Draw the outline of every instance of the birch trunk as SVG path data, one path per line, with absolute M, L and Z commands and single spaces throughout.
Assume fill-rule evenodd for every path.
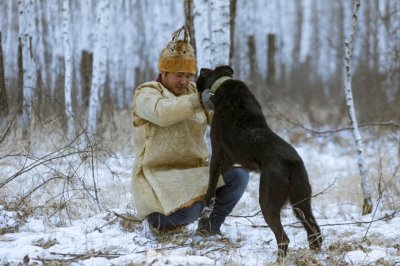
M 199 0 L 193 2 L 193 11 L 194 17 L 193 21 L 194 27 L 194 31 L 196 43 L 196 51 L 197 65 L 202 68 L 212 68 L 214 65 L 212 59 L 212 51 L 211 26 L 209 17 L 211 14 L 210 1 L 204 0 Z
M 124 26 L 125 30 L 123 32 L 125 40 L 122 46 L 122 52 L 125 56 L 125 61 L 124 59 L 125 66 L 123 70 L 122 77 L 124 84 L 125 89 L 125 93 L 123 96 L 124 102 L 124 106 L 129 106 L 131 100 L 133 96 L 133 89 L 136 85 L 136 71 L 139 66 L 140 62 L 139 53 L 139 45 L 129 36 L 139 36 L 138 23 L 135 22 L 139 16 L 139 10 L 138 3 L 133 3 L 130 1 L 124 1 L 124 7 L 123 14 L 125 23 Z
M 195 51 L 196 51 L 196 46 L 194 22 L 193 7 L 193 0 L 184 0 L 184 6 L 185 20 L 185 24 L 188 29 L 189 29 L 190 33 L 190 42 Z
M 363 193 L 364 200 L 363 204 L 362 213 L 364 215 L 371 213 L 373 205 L 371 199 L 371 188 L 368 181 L 367 170 L 365 165 L 363 141 L 359 131 L 357 119 L 355 112 L 353 96 L 352 91 L 352 77 L 351 68 L 354 38 L 357 28 L 357 24 L 358 12 L 360 5 L 360 0 L 354 0 L 353 10 L 352 15 L 352 27 L 351 32 L 349 38 L 345 43 L 345 75 L 344 90 L 346 99 L 346 103 L 349 116 L 351 122 L 353 127 L 353 135 L 357 149 L 358 165 L 360 173 L 361 181 L 361 185 Z
M 49 75 L 50 84 L 49 85 L 49 93 L 51 98 L 56 98 L 57 93 L 57 78 L 60 73 L 61 69 L 62 59 L 63 55 L 62 46 L 62 30 L 60 27 L 62 22 L 61 21 L 58 1 L 49 1 L 46 6 L 46 17 L 48 21 L 49 40 L 49 44 L 48 49 L 51 49 L 49 53 L 51 57 L 51 61 L 49 67 L 50 68 Z
M 23 86 L 23 99 L 22 126 L 22 131 L 24 139 L 28 140 L 32 116 L 32 101 L 36 85 L 36 66 L 33 55 L 33 43 L 35 43 L 33 39 L 34 25 L 34 4 L 33 0 L 21 0 L 18 2 L 19 16 L 19 36 L 21 40 L 22 48 L 22 56 Z
M 221 0 L 219 1 L 211 1 L 211 9 L 212 19 L 210 23 L 212 26 L 212 34 L 211 38 L 212 42 L 212 49 L 213 61 L 216 66 L 221 65 L 229 65 L 230 35 L 230 0 Z
M 36 32 L 37 36 L 36 53 L 35 59 L 36 58 L 37 69 L 40 70 L 40 74 L 38 74 L 38 78 L 43 81 L 46 82 L 48 77 L 46 58 L 45 51 L 46 53 L 45 44 L 45 38 L 46 32 L 44 31 L 44 27 L 46 18 L 44 12 L 45 7 L 43 7 L 47 4 L 43 1 L 36 1 L 36 22 L 37 28 Z M 38 100 L 42 103 L 42 99 Z M 50 24 L 52 22 L 46 21 Z
M 5 79 L 3 59 L 2 37 L 2 33 L 0 30 L 0 121 L 2 121 L 3 117 L 4 116 L 8 114 L 8 101 L 5 84 Z M 2 126 L 0 122 L 0 130 Z
M 110 55 L 108 60 L 109 60 L 108 74 L 110 87 L 109 96 L 111 100 L 118 111 L 122 110 L 124 106 L 124 96 L 125 90 L 123 82 L 123 66 L 124 58 L 125 54 L 121 53 L 121 43 L 125 41 L 124 38 L 124 33 L 128 29 L 124 27 L 124 17 L 123 15 L 124 5 L 123 1 L 113 1 L 111 4 L 112 15 L 111 13 L 110 18 L 114 25 L 118 28 L 124 29 L 124 32 L 116 31 L 110 27 L 109 30 L 110 41 L 109 44 L 109 51 Z
M 196 48 L 196 55 L 198 63 L 198 66 L 202 67 L 213 68 L 219 65 L 225 65 L 229 64 L 230 38 L 230 5 L 228 0 L 214 1 L 210 1 L 203 0 L 193 2 L 193 12 L 194 18 L 193 22 L 195 30 Z
M 80 47 L 82 48 L 80 52 L 80 63 L 79 74 L 75 75 L 80 79 L 81 86 L 78 86 L 77 95 L 77 102 L 81 113 L 86 111 L 88 107 L 92 75 L 93 61 L 93 54 L 94 32 L 93 25 L 95 21 L 95 16 L 89 16 L 84 14 L 92 14 L 95 7 L 91 0 L 83 0 L 79 2 L 79 7 L 80 11 L 79 16 L 81 25 L 78 39 L 80 43 Z
M 97 129 L 97 121 L 99 117 L 101 110 L 101 100 L 103 93 L 104 85 L 106 77 L 107 49 L 107 27 L 109 24 L 109 16 L 108 12 L 110 1 L 108 0 L 103 0 L 99 2 L 97 13 L 96 28 L 96 38 L 94 50 L 93 61 L 93 71 L 90 95 L 89 101 L 88 120 L 88 131 L 91 133 L 96 133 Z
M 65 109 L 65 114 L 67 122 L 67 136 L 70 141 L 73 137 L 74 131 L 74 126 L 72 104 L 72 54 L 70 40 L 70 17 L 69 0 L 63 0 L 63 7 L 62 11 L 63 15 L 63 33 L 62 31 L 63 38 L 64 52 L 65 74 L 64 87 Z
M 234 46 L 235 30 L 235 23 L 237 4 L 237 0 L 231 0 L 230 3 L 230 12 L 229 16 L 230 30 L 230 38 L 229 57 L 229 65 L 233 66 L 233 60 L 235 48 Z

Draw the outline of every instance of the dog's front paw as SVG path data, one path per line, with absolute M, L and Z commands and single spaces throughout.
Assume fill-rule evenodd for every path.
M 207 207 L 204 207 L 201 213 L 200 217 L 207 217 L 207 219 L 210 215 L 212 210 L 211 208 L 206 206 Z
M 211 208 L 215 200 L 215 197 L 206 195 L 204 199 L 204 205 L 207 207 Z

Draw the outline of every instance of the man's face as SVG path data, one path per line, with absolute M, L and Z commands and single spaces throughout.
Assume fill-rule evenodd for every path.
M 193 74 L 188 73 L 176 72 L 163 72 L 161 73 L 162 81 L 163 85 L 170 91 L 175 95 L 178 96 L 184 93 L 186 90 L 187 85 L 189 84 L 193 77 Z

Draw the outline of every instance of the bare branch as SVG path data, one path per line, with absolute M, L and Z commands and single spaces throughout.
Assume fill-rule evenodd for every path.
M 272 118 L 277 120 L 286 122 L 294 126 L 302 129 L 313 134 L 314 135 L 329 135 L 341 132 L 346 131 L 354 130 L 354 127 L 350 126 L 351 127 L 337 128 L 339 129 L 324 130 L 322 131 L 309 128 L 297 121 L 294 121 L 288 118 L 281 114 L 280 117 L 273 116 L 269 116 Z M 398 124 L 393 121 L 385 121 L 381 122 L 373 122 L 361 124 L 357 127 L 361 128 L 372 127 L 380 126 L 389 127 L 400 128 L 400 124 Z
M 369 224 L 394 217 L 397 213 L 400 213 L 400 209 L 398 209 L 389 214 L 387 214 L 379 218 L 371 220 L 372 221 L 356 221 L 352 222 L 336 223 L 321 224 L 319 225 L 320 227 L 329 226 L 343 226 L 352 225 Z M 289 226 L 297 228 L 299 228 L 303 226 L 299 223 L 301 222 L 295 222 L 287 224 L 283 225 L 285 226 Z M 265 225 L 253 225 L 250 227 L 259 228 L 269 228 L 269 226 Z
M 260 214 L 261 212 L 261 210 L 251 215 L 228 215 L 229 217 L 242 218 L 251 218 L 256 216 Z M 313 198 L 323 194 L 327 191 L 335 184 L 336 180 L 336 178 L 331 184 L 321 191 L 316 194 L 310 197 Z M 296 203 L 297 204 L 301 202 Z M 304 200 L 306 200 L 305 198 Z

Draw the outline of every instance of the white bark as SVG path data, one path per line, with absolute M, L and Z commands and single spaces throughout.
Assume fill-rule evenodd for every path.
M 30 128 L 32 116 L 32 101 L 36 85 L 36 66 L 35 61 L 33 55 L 33 45 L 35 41 L 33 34 L 35 30 L 34 25 L 34 4 L 33 0 L 21 0 L 18 2 L 19 18 L 19 37 L 21 38 L 22 46 L 23 70 L 23 103 L 22 124 L 23 134 L 26 139 Z
M 99 117 L 101 110 L 101 99 L 103 95 L 104 86 L 106 75 L 107 51 L 108 42 L 107 37 L 107 28 L 109 24 L 109 10 L 110 0 L 101 0 L 98 4 L 96 26 L 96 38 L 93 57 L 93 70 L 91 88 L 89 101 L 88 120 L 88 132 L 95 133 L 97 129 L 97 121 Z
M 93 52 L 93 35 L 95 22 L 94 3 L 90 0 L 81 0 L 79 1 L 72 1 L 70 7 L 72 11 L 71 13 L 72 17 L 72 40 L 71 40 L 74 45 L 74 57 L 75 61 L 74 66 L 74 81 L 77 86 L 74 94 L 78 108 L 77 107 L 77 112 L 81 111 L 82 107 L 86 112 L 86 105 L 84 108 L 84 103 L 88 99 L 84 99 L 83 88 L 82 84 L 84 79 L 81 69 L 82 55 L 83 51 Z
M 193 6 L 193 13 L 194 19 L 193 23 L 195 28 L 196 50 L 197 65 L 201 68 L 205 67 L 208 68 L 213 68 L 219 65 L 224 65 L 229 64 L 230 31 L 230 26 L 229 22 L 230 16 L 229 9 L 230 5 L 228 0 L 210 1 L 203 0 L 199 1 L 194 1 Z
M 7 17 L 6 19 L 7 23 L 6 22 L 7 27 L 6 36 L 2 35 L 5 40 L 5 47 L 3 51 L 3 54 L 7 54 L 9 55 L 13 54 L 11 52 L 16 45 L 13 42 L 17 37 L 14 32 L 12 27 L 14 19 L 13 8 L 13 0 L 9 0 L 8 2 Z M 9 66 L 9 70 L 13 73 L 17 73 L 18 69 L 17 68 L 16 59 L 15 61 L 10 58 L 4 58 L 4 66 Z M 13 57 L 17 58 L 17 55 Z
M 72 63 L 72 55 L 70 39 L 71 39 L 70 34 L 70 26 L 71 22 L 70 15 L 69 0 L 63 0 L 63 7 L 62 11 L 63 15 L 63 33 L 62 31 L 63 39 L 64 52 L 65 72 L 64 88 L 65 106 L 65 114 L 67 122 L 67 135 L 68 139 L 72 139 L 74 132 L 74 125 L 73 116 L 74 118 L 72 107 L 72 68 L 73 70 Z
M 365 165 L 363 141 L 359 131 L 357 119 L 355 112 L 353 96 L 352 89 L 352 77 L 351 68 L 354 38 L 357 28 L 357 24 L 358 12 L 360 4 L 359 0 L 354 1 L 352 20 L 352 28 L 349 39 L 345 43 L 345 78 L 344 89 L 346 100 L 347 109 L 349 114 L 349 117 L 353 127 L 353 135 L 355 142 L 357 150 L 358 165 L 360 173 L 362 191 L 363 189 L 364 203 L 362 213 L 367 214 L 372 211 L 371 192 L 371 188 L 368 181 L 368 175 L 367 170 Z
M 134 23 L 138 16 L 139 16 L 138 11 L 137 3 L 133 3 L 130 1 L 125 1 L 124 4 L 123 14 L 125 23 L 124 26 L 123 37 L 124 35 L 124 41 L 122 45 L 122 53 L 125 59 L 124 64 L 125 67 L 123 71 L 122 76 L 124 84 L 123 85 L 125 88 L 124 95 L 121 96 L 125 106 L 129 106 L 130 101 L 132 100 L 133 94 L 133 90 L 135 86 L 135 70 L 139 65 L 139 47 L 135 41 L 130 36 L 139 36 L 138 23 Z
M 123 67 L 124 55 L 121 51 L 120 44 L 125 41 L 123 37 L 126 30 L 123 23 L 124 22 L 123 9 L 123 1 L 113 1 L 110 3 L 111 7 L 111 11 L 110 18 L 116 28 L 125 29 L 122 31 L 115 31 L 113 27 L 109 27 L 109 57 L 108 74 L 111 91 L 109 92 L 111 100 L 116 104 L 115 106 L 117 110 L 122 110 L 123 106 L 124 99 L 123 95 L 124 91 L 122 73 L 123 75 Z
M 43 26 L 44 22 L 43 21 L 45 18 L 43 10 L 44 8 L 45 3 L 42 1 L 37 1 L 36 8 L 37 20 L 36 18 L 37 30 L 36 32 L 37 36 L 37 42 L 36 49 L 37 59 L 36 64 L 37 62 L 37 67 L 40 71 L 40 76 L 39 78 L 45 82 L 47 82 L 47 66 L 45 58 L 45 52 L 44 37 L 45 35 Z
M 95 5 L 92 0 L 81 0 L 80 2 L 79 0 L 81 7 L 81 20 L 82 26 L 80 31 L 79 31 L 82 50 L 83 49 L 87 51 L 93 51 L 93 46 L 94 38 L 93 34 L 94 30 L 93 27 L 93 23 L 95 22 L 94 18 L 95 17 L 88 14 L 93 13 Z
M 214 66 L 212 59 L 212 32 L 210 18 L 211 14 L 210 1 L 204 0 L 199 0 L 193 2 L 193 14 L 194 18 L 193 22 L 195 30 L 196 48 L 196 52 L 197 66 L 200 68 L 213 68 Z
M 62 46 L 62 39 L 60 25 L 61 27 L 61 22 L 59 9 L 59 5 L 58 1 L 49 1 L 46 6 L 46 24 L 48 25 L 49 39 L 48 48 L 52 50 L 48 51 L 51 55 L 49 78 L 50 82 L 51 83 L 47 85 L 50 87 L 50 96 L 55 98 L 56 94 L 57 76 L 60 72 L 61 68 L 60 66 L 63 55 Z
M 212 24 L 210 23 L 212 27 L 212 33 L 211 37 L 212 43 L 212 56 L 213 62 L 215 66 L 222 65 L 229 65 L 230 34 L 230 5 L 229 0 L 221 0 L 217 1 L 211 1 L 211 6 Z

